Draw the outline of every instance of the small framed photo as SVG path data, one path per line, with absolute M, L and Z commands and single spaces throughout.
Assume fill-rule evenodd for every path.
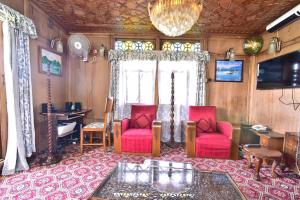
M 50 65 L 50 71 L 51 75 L 60 76 L 62 76 L 63 66 L 63 55 L 53 51 L 47 48 L 41 47 L 39 47 L 39 72 L 42 73 L 48 73 L 48 69 Z
M 243 80 L 243 60 L 227 61 L 229 60 L 216 60 L 215 73 L 215 81 L 218 82 L 242 82 Z

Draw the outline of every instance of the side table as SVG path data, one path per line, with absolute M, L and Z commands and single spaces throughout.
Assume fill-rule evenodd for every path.
M 248 161 L 248 167 L 250 168 L 252 167 L 251 156 L 253 156 L 254 157 L 255 171 L 254 179 L 258 181 L 260 181 L 260 177 L 259 173 L 263 162 L 263 160 L 273 160 L 273 162 L 271 172 L 273 178 L 275 178 L 278 176 L 276 172 L 275 173 L 275 168 L 280 164 L 282 157 L 282 153 L 279 151 L 275 150 L 271 150 L 264 147 L 248 147 L 244 146 L 243 150 L 245 154 Z

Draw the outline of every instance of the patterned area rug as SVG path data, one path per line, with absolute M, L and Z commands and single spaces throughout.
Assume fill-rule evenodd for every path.
M 0 179 L 0 199 L 22 199 L 27 200 L 31 199 L 35 200 L 48 199 L 46 200 L 75 199 L 87 199 L 101 182 L 110 172 L 119 161 L 124 160 L 136 163 L 142 163 L 148 157 L 129 155 L 120 155 L 109 152 L 104 152 L 103 149 L 98 148 L 86 150 L 82 156 L 79 152 L 79 147 L 76 145 L 71 145 L 66 150 L 67 153 L 59 164 L 47 167 L 41 167 L 37 165 L 33 165 L 29 171 Z M 247 169 L 247 165 L 245 160 L 234 161 L 228 160 L 224 160 L 202 159 L 198 158 L 194 159 L 186 158 L 183 148 L 177 149 L 170 149 L 163 146 L 160 159 L 181 162 L 188 162 L 192 163 L 193 167 L 199 170 L 211 170 L 228 172 L 248 199 L 286 199 L 284 200 L 300 199 L 300 177 L 289 173 L 279 174 L 283 177 L 272 179 L 270 173 L 270 167 L 262 168 L 261 173 L 262 182 L 256 182 L 252 177 L 254 169 Z

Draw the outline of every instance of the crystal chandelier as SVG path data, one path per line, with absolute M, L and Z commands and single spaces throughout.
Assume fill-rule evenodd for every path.
M 148 11 L 150 16 L 150 20 L 157 29 L 163 33 L 168 36 L 172 36 L 173 37 L 182 35 L 191 29 L 198 19 L 200 14 L 202 10 L 202 4 L 197 0 L 157 0 L 152 6 L 149 1 L 148 7 Z

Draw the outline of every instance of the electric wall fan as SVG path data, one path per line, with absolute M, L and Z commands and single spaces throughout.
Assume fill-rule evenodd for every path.
M 90 51 L 91 45 L 91 44 L 87 37 L 81 34 L 74 34 L 69 37 L 68 42 L 69 49 L 71 53 L 72 54 L 77 56 L 81 58 L 82 58 L 83 61 L 86 62 L 88 61 L 88 56 Z

